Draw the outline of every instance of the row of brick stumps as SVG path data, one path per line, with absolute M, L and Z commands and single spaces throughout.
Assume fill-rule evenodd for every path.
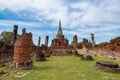
M 38 42 L 37 51 L 36 49 L 34 57 L 35 61 L 46 61 L 46 57 L 45 54 L 46 56 L 46 51 L 48 51 L 48 42 L 49 36 L 46 36 L 45 40 L 45 44 L 43 46 L 43 44 L 40 46 L 41 37 L 39 37 Z
M 14 45 L 14 62 L 13 62 L 15 67 L 18 69 L 31 69 L 33 64 L 32 61 L 32 55 L 31 57 L 32 49 L 32 44 L 33 46 L 32 38 L 32 34 L 30 33 L 24 33 L 24 34 L 19 36 Z

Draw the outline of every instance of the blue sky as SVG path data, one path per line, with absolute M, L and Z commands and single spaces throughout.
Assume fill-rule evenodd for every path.
M 78 36 L 78 40 L 79 42 L 82 41 L 82 38 L 86 38 L 90 39 L 90 33 L 94 33 L 95 35 L 95 39 L 96 43 L 98 43 L 108 41 L 112 38 L 114 38 L 118 36 L 120 36 L 120 0 L 0 0 L 0 33 L 3 31 L 7 30 L 8 31 L 12 31 L 13 29 L 13 25 L 15 24 L 19 26 L 19 34 L 21 34 L 22 27 L 27 29 L 27 32 L 32 32 L 33 34 L 33 40 L 36 45 L 39 35 L 42 39 L 42 44 L 44 44 L 45 36 L 48 35 L 49 35 L 49 45 L 51 44 L 51 40 L 56 36 L 58 28 L 58 23 L 60 18 L 61 19 L 64 36 L 69 39 L 69 42 L 70 44 L 73 38 L 73 35 L 77 34 Z

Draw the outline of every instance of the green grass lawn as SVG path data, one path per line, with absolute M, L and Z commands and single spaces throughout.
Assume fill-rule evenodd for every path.
M 79 57 L 71 56 L 51 56 L 51 57 L 46 59 L 48 60 L 44 62 L 34 62 L 33 67 L 33 69 L 29 70 L 17 70 L 15 69 L 6 71 L 10 74 L 8 74 L 9 76 L 4 80 L 120 80 L 120 74 L 112 73 L 96 70 L 94 69 L 94 65 L 96 61 L 100 60 L 111 61 L 119 63 L 120 66 L 120 61 L 114 60 L 109 59 L 101 57 L 96 57 L 94 56 L 95 61 L 81 61 Z M 8 62 L 6 67 L 10 64 Z M 15 76 L 17 75 L 18 77 Z M 21 76 L 22 74 L 22 78 Z

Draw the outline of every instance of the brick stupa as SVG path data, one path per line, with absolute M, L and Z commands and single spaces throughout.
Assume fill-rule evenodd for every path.
M 50 47 L 51 52 L 52 50 L 52 55 L 68 55 L 72 53 L 72 51 L 71 47 L 70 47 L 67 39 L 65 38 L 64 37 L 61 26 L 61 21 L 59 21 L 59 28 L 57 33 L 56 38 L 55 37 L 52 41 L 52 43 Z

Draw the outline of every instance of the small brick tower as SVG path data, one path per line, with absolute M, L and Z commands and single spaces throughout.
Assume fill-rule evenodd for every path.
M 46 36 L 45 43 L 46 47 L 48 47 L 49 36 Z
M 23 28 L 22 31 L 22 35 L 26 33 L 26 28 Z
M 32 39 L 32 33 L 26 33 L 24 34 L 20 36 L 19 36 L 14 45 L 14 66 L 18 69 L 31 69 L 32 67 L 32 57 L 31 59 L 32 47 L 33 44 Z
M 73 40 L 73 48 L 76 49 L 78 48 L 78 42 L 77 35 L 74 35 Z
M 95 46 L 94 34 L 92 32 L 91 35 L 92 47 L 96 47 Z
M 57 37 L 53 39 L 52 42 L 51 47 L 50 45 L 51 54 L 54 55 L 68 55 L 72 54 L 72 50 L 68 42 L 68 39 L 64 38 L 63 31 L 62 33 L 61 21 L 59 21 L 59 26 L 58 31 L 56 36 Z
M 15 42 L 17 38 L 18 25 L 14 25 L 13 34 L 13 46 Z
M 39 36 L 38 43 L 38 47 L 40 47 L 41 36 L 40 38 Z

